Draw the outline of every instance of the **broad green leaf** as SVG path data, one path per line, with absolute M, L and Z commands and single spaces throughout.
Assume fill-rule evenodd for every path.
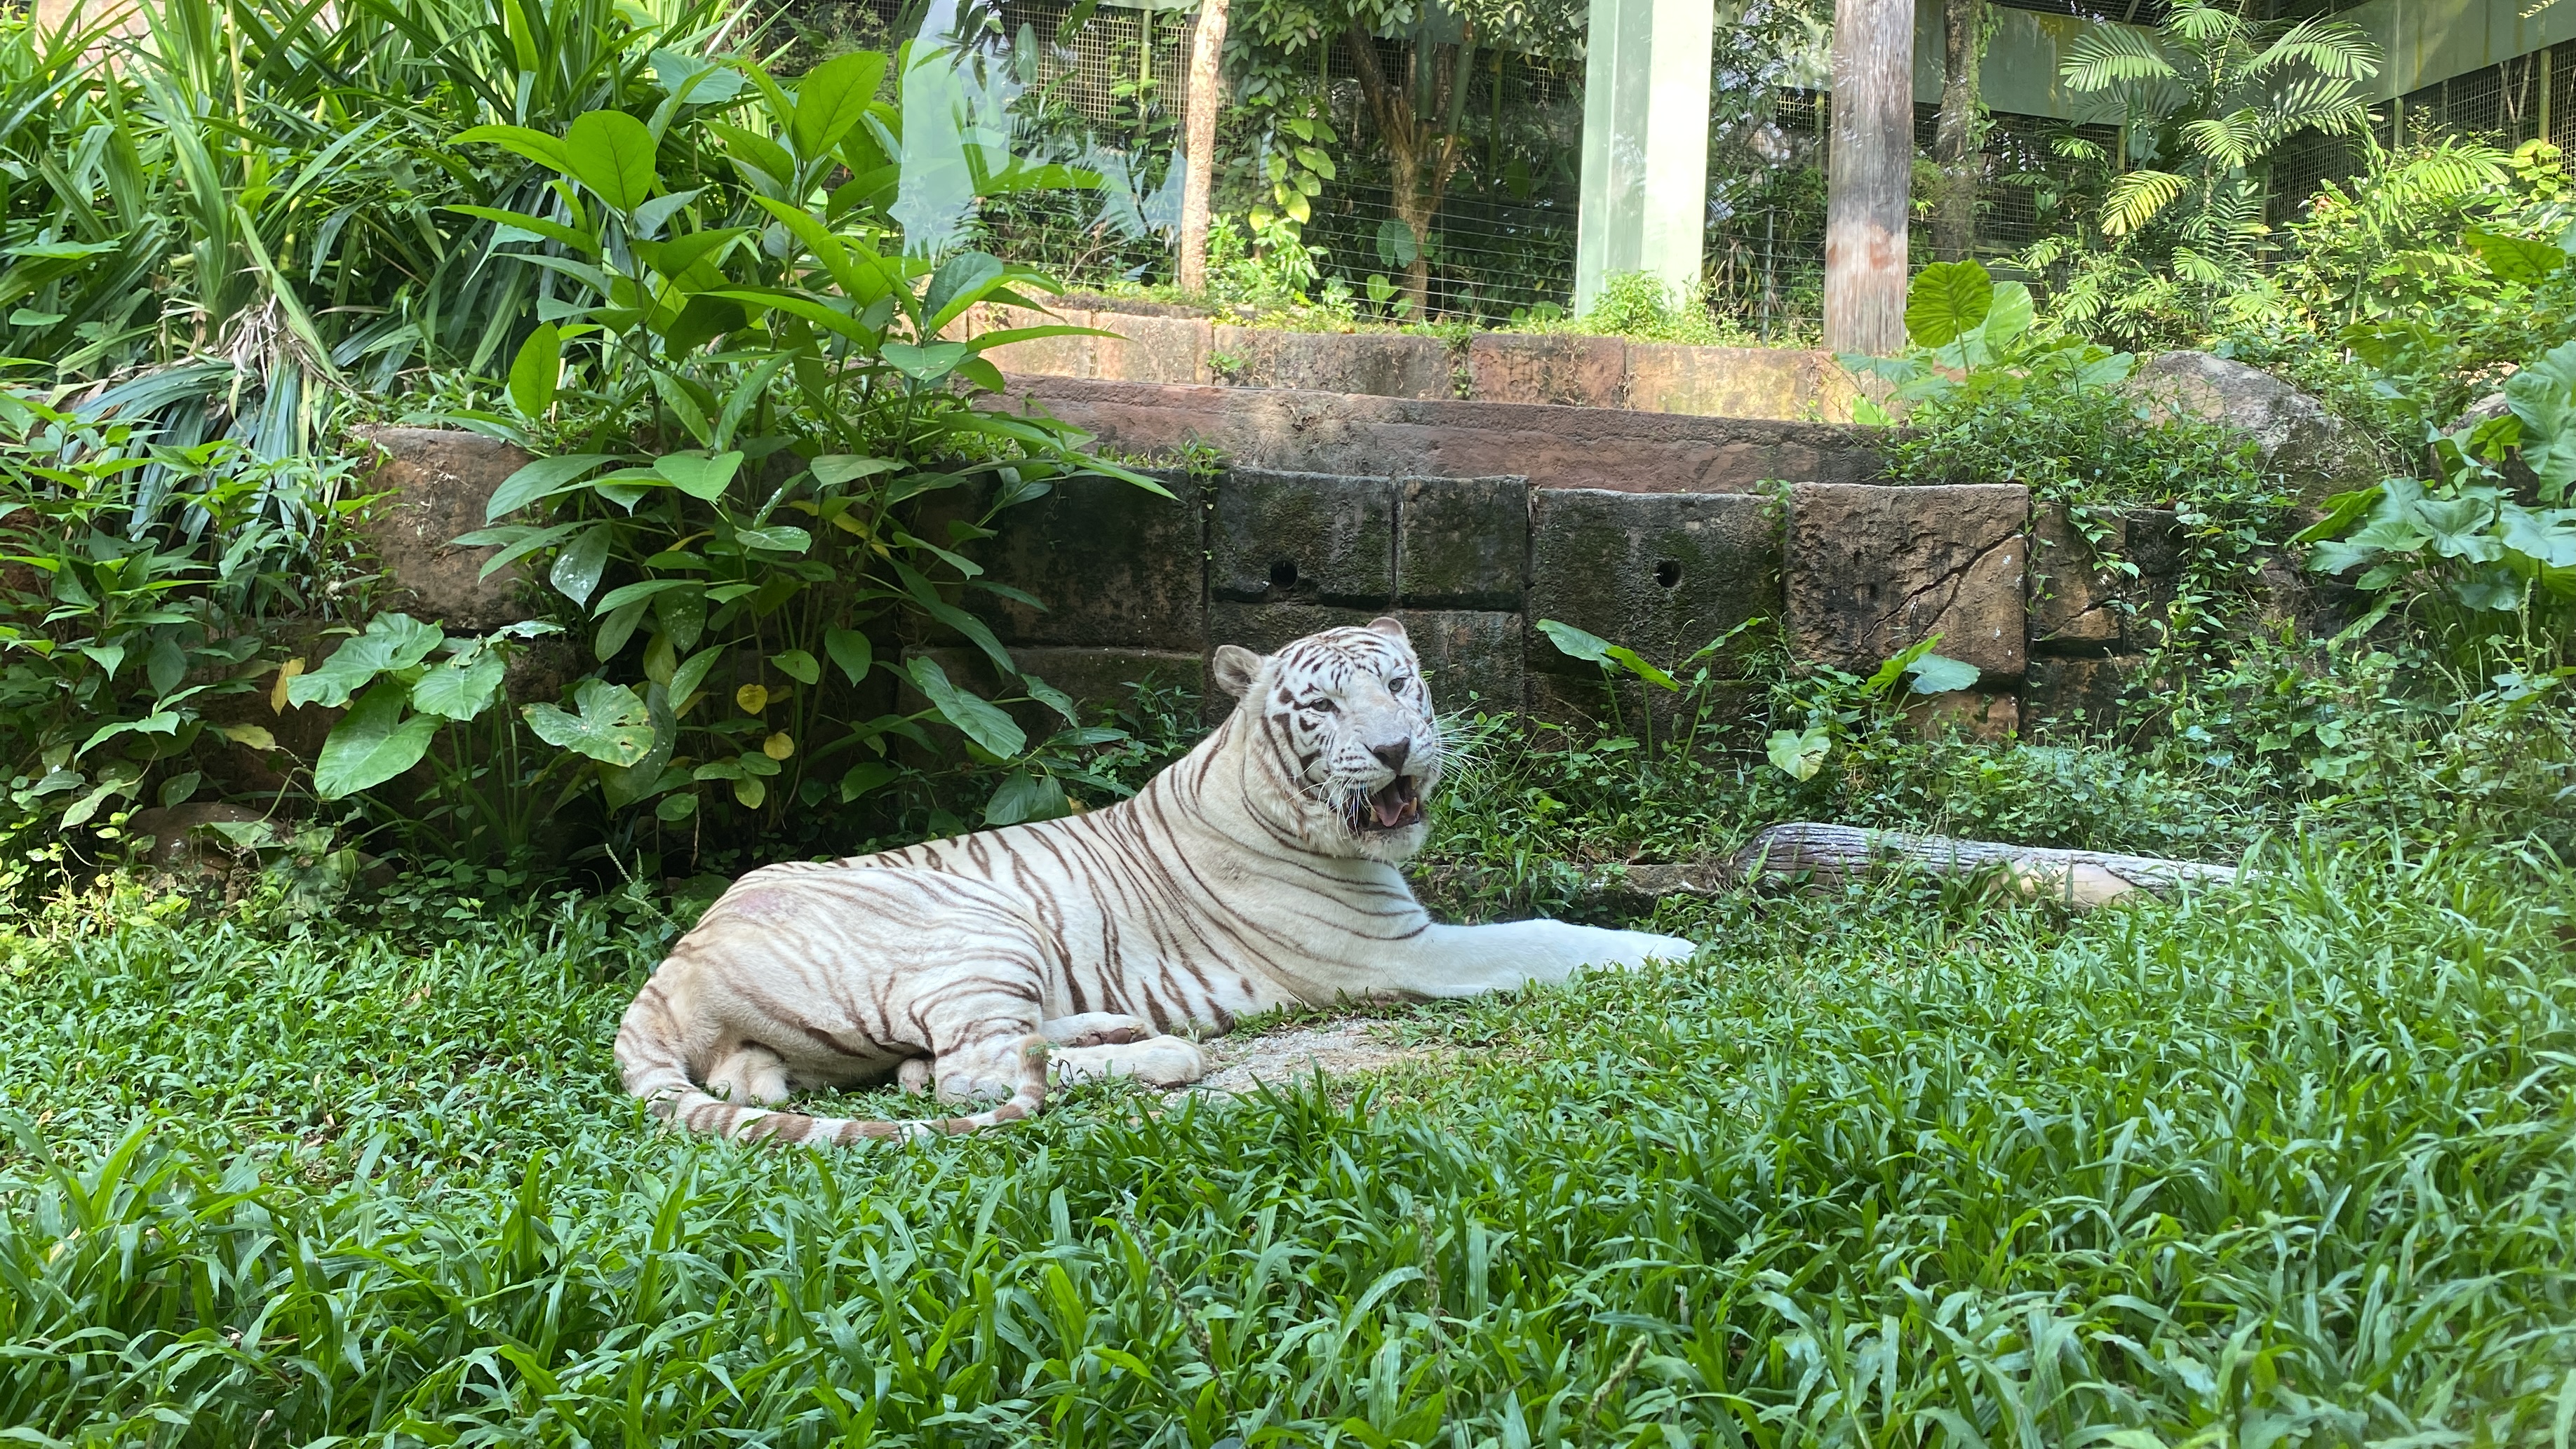
M 788 525 L 772 525 L 759 528 L 741 528 L 736 531 L 736 537 L 745 547 L 796 554 L 804 553 L 811 547 L 812 535 L 804 528 Z
M 1974 260 L 1927 265 L 1910 286 L 1904 319 L 1910 340 L 1921 347 L 1944 347 L 1985 322 L 1993 305 L 1996 290 L 1987 269 Z
M 2566 496 L 2567 489 L 2576 482 L 2576 342 L 2568 342 L 2533 361 L 2506 381 L 2504 388 L 2509 407 L 2522 424 L 2521 457 L 2542 483 L 2541 501 L 2554 503 Z
M 581 454 L 538 458 L 514 472 L 494 491 L 486 506 L 486 522 L 494 522 L 523 507 L 572 488 L 585 475 L 616 459 L 611 455 Z
M 1576 627 L 1553 620 L 1541 620 L 1537 626 L 1559 652 L 1571 658 L 1598 663 L 1605 662 L 1609 657 L 1609 642 Z
M 340 707 L 382 673 L 405 670 L 417 665 L 444 641 L 444 634 L 437 626 L 417 621 L 402 613 L 376 615 L 363 633 L 345 640 L 321 667 L 296 676 L 287 682 L 286 697 L 289 704 Z
M 615 530 L 609 523 L 594 524 L 573 538 L 558 555 L 549 573 L 549 583 L 575 603 L 584 605 L 596 590 L 609 558 Z
M 701 687 L 707 675 L 720 660 L 725 650 L 721 646 L 698 651 L 676 667 L 669 685 L 669 693 L 675 709 L 684 707 Z
M 808 465 L 818 484 L 825 486 L 840 486 L 861 478 L 895 470 L 902 465 L 894 460 L 864 456 L 835 454 L 817 457 Z
M 2008 281 L 1994 286 L 1988 311 L 1976 330 L 1990 354 L 2000 357 L 2010 352 L 2013 345 L 2030 327 L 2036 314 L 2033 299 L 2026 285 L 2018 281 Z
M 900 771 L 894 766 L 878 761 L 864 761 L 853 766 L 844 775 L 840 783 L 839 793 L 842 803 L 852 802 L 898 778 Z
M 1766 748 L 1766 756 L 1773 765 L 1800 782 L 1812 779 L 1821 769 L 1831 749 L 1832 741 L 1828 731 L 1820 727 L 1812 727 L 1802 731 L 1779 730 L 1770 735 Z
M 2420 500 L 2414 507 L 2415 518 L 2428 533 L 2437 554 L 2474 563 L 2494 562 L 2501 554 L 2501 542 L 2488 531 L 2496 508 L 2486 499 L 2464 497 Z
M 593 607 L 594 616 L 633 605 L 639 605 L 663 593 L 692 588 L 703 588 L 702 581 L 680 578 L 659 578 L 639 581 L 618 587 L 601 598 Z
M 576 693 L 577 715 L 550 704 L 533 704 L 521 710 L 532 731 L 547 742 L 613 766 L 630 766 L 643 759 L 652 747 L 654 735 L 648 706 L 631 688 L 594 678 L 583 681 Z
M 1970 688 L 1982 677 L 1979 667 L 1938 654 L 1925 653 L 1907 665 L 1911 692 L 1924 695 L 1940 694 Z
M 925 335 L 933 335 L 992 283 L 1003 276 L 1006 268 L 1001 260 L 987 253 L 970 250 L 956 254 L 940 265 L 933 275 L 924 295 L 923 309 L 929 320 L 922 325 Z
M 2294 536 L 2291 542 L 2302 544 L 2320 542 L 2337 537 L 2371 510 L 2383 495 L 2383 489 L 2374 485 L 2367 488 L 2335 494 L 2325 501 L 2326 516 Z
M 314 767 L 314 789 L 321 800 L 338 800 L 392 779 L 419 763 L 441 723 L 435 715 L 407 714 L 404 707 L 410 691 L 389 680 L 367 691 L 327 737 Z
M 826 631 L 825 644 L 827 654 L 853 684 L 862 682 L 872 666 L 872 643 L 864 634 L 853 630 L 835 628 Z
M 474 719 L 493 701 L 506 676 L 506 662 L 496 650 L 479 648 L 469 654 L 453 657 L 426 671 L 412 687 L 411 707 L 425 714 L 461 721 Z
M 810 652 L 802 650 L 788 650 L 772 656 L 769 662 L 791 678 L 808 686 L 816 685 L 821 677 L 820 664 Z
M 994 827 L 1058 818 L 1070 812 L 1070 806 L 1060 781 L 1044 773 L 1015 773 L 1005 777 L 988 800 L 984 816 L 985 824 Z
M 798 81 L 789 138 L 799 158 L 810 163 L 825 159 L 843 136 L 860 122 L 883 81 L 888 62 L 885 54 L 855 50 L 818 65 Z
M 2547 568 L 2576 567 L 2576 509 L 2549 510 L 2537 513 L 2509 503 L 2501 511 L 2502 541 L 2508 547 Z
M 701 450 L 691 450 L 658 458 L 653 466 L 655 472 L 685 493 L 706 502 L 713 502 L 720 498 L 742 463 L 744 455 L 738 451 L 727 451 L 711 455 Z
M 510 369 L 508 391 L 513 404 L 523 416 L 533 419 L 541 417 L 552 404 L 557 392 L 561 363 L 561 336 L 559 328 L 553 323 L 544 323 L 537 327 L 522 346 Z
M 481 125 L 457 133 L 451 140 L 453 144 L 484 143 L 495 144 L 567 176 L 574 173 L 565 140 L 529 128 L 512 125 Z
M 1678 691 L 1680 684 L 1671 675 L 1626 646 L 1610 645 L 1604 650 L 1606 658 L 1637 678 L 1666 690 Z
M 596 110 L 575 117 L 563 140 L 565 163 L 571 174 L 604 202 L 620 212 L 631 212 L 648 200 L 657 184 L 654 139 L 645 125 L 631 116 L 615 110 Z
M 2470 227 L 2462 233 L 2462 240 L 2476 251 L 2490 273 L 2502 281 L 2531 285 L 2546 280 L 2565 268 L 2569 259 L 2567 253 L 2551 243 L 2509 236 Z
M 953 684 L 936 660 L 925 654 L 911 660 L 907 672 L 940 716 L 992 756 L 1005 761 L 1018 757 L 1026 747 L 1026 735 L 1001 708 Z
M 1072 726 L 1079 727 L 1081 722 L 1076 704 L 1070 696 L 1048 684 L 1035 675 L 1023 673 L 1021 677 L 1022 686 L 1030 698 L 1049 708 Z
M 947 374 L 970 355 L 971 348 L 965 343 L 939 342 L 923 345 L 890 341 L 883 344 L 880 351 L 884 361 L 901 373 L 918 381 L 931 382 Z

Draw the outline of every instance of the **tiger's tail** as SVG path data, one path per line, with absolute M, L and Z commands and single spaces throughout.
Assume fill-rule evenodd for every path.
M 1048 1048 L 1044 1036 L 1029 1034 L 1016 1047 L 1020 1074 L 1012 1097 L 989 1109 L 969 1116 L 907 1121 L 830 1118 L 735 1103 L 712 1096 L 693 1082 L 675 1042 L 630 1017 L 620 1032 L 615 1047 L 625 1089 L 646 1101 L 652 1113 L 691 1132 L 747 1142 L 764 1141 L 795 1145 L 848 1145 L 871 1140 L 910 1140 L 967 1133 L 1031 1117 L 1041 1111 L 1047 1090 Z

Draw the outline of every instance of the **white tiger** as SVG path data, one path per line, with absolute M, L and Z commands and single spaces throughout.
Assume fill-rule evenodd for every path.
M 975 1129 L 1035 1114 L 1045 1098 L 1051 1055 L 1062 1078 L 1123 1074 L 1172 1087 L 1206 1074 L 1201 1051 L 1174 1029 L 1222 1033 L 1240 1016 L 1290 1004 L 1454 997 L 1564 980 L 1577 968 L 1688 959 L 1689 940 L 1541 920 L 1467 927 L 1434 924 L 1398 870 L 1425 839 L 1424 799 L 1441 778 L 1442 742 L 1416 656 L 1397 620 L 1303 637 L 1268 658 L 1229 644 L 1213 658 L 1215 680 L 1241 701 L 1220 728 L 1127 801 L 1088 813 L 834 862 L 768 866 L 741 877 L 677 945 L 627 1011 L 614 1048 L 625 1086 L 662 1115 L 701 1133 L 816 1143 Z M 796 1090 L 858 1083 L 889 1074 L 950 1104 L 1007 1099 L 976 1114 L 914 1124 L 823 1118 L 771 1110 Z

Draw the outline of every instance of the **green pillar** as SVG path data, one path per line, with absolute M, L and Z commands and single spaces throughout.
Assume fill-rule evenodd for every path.
M 1653 273 L 1685 299 L 1698 291 L 1704 244 L 1713 0 L 1590 0 L 1575 302 L 1578 313 L 1593 305 L 1608 277 L 1631 272 Z

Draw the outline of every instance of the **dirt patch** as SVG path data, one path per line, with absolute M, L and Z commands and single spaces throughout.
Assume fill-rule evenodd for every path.
M 1309 1080 L 1319 1068 L 1327 1077 L 1338 1078 L 1377 1072 L 1412 1061 L 1436 1061 L 1449 1054 L 1440 1048 L 1402 1045 L 1393 1040 L 1389 1022 L 1355 1019 L 1250 1036 L 1220 1037 L 1200 1043 L 1212 1066 L 1209 1075 L 1185 1090 L 1225 1096 L 1248 1094 L 1264 1083 L 1285 1087 Z

